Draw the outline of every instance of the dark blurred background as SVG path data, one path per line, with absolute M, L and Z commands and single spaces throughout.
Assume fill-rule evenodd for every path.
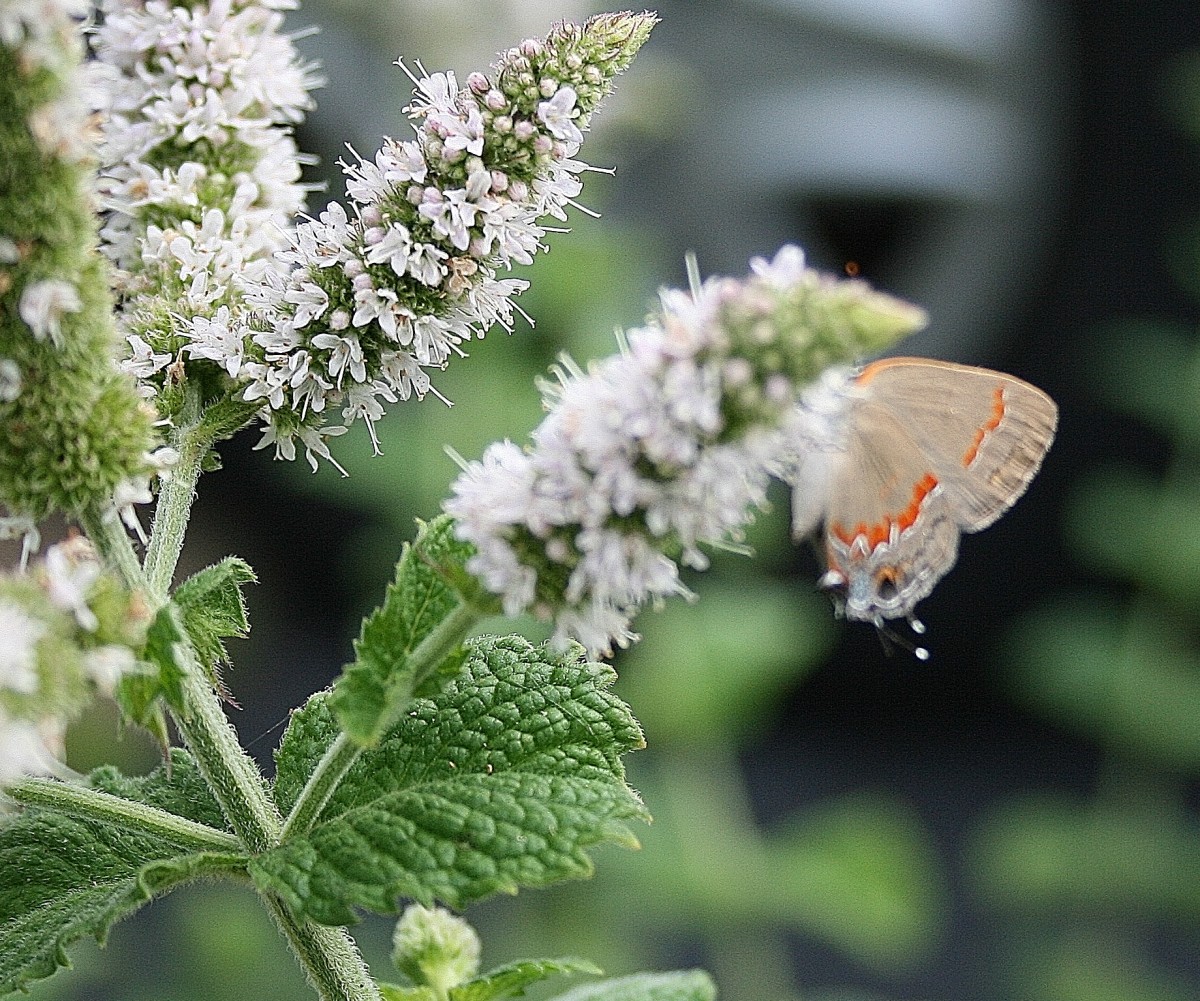
M 886 651 L 871 628 L 836 622 L 814 587 L 818 563 L 788 540 L 784 492 L 754 530 L 755 559 L 719 555 L 712 571 L 690 581 L 702 600 L 642 617 L 643 644 L 618 658 L 619 690 L 645 724 L 650 748 L 631 759 L 631 775 L 656 817 L 639 853 L 599 851 L 597 879 L 489 904 L 468 912 L 484 933 L 485 963 L 538 954 L 583 954 L 613 973 L 695 964 L 712 969 L 726 1000 L 1177 1001 L 1200 997 L 1200 357 L 1195 335 L 1200 282 L 1200 5 L 1180 0 L 1136 4 L 1050 0 L 746 0 L 659 5 L 663 22 L 596 122 L 583 159 L 618 168 L 615 178 L 588 174 L 583 200 L 605 218 L 582 217 L 527 276 L 536 330 L 492 334 L 436 383 L 457 405 L 408 404 L 380 429 L 386 455 L 373 459 L 364 435 L 338 440 L 351 479 L 271 462 L 251 431 L 222 450 L 226 469 L 204 478 L 186 559 L 191 570 L 232 552 L 247 558 L 263 580 L 250 594 L 254 634 L 234 650 L 235 724 L 266 763 L 288 709 L 328 682 L 347 659 L 362 615 L 379 600 L 414 517 L 432 515 L 456 471 L 442 444 L 473 458 L 494 438 L 522 440 L 541 415 L 531 380 L 564 349 L 581 361 L 613 351 L 612 327 L 637 325 L 661 284 L 683 285 L 683 253 L 696 250 L 704 273 L 744 273 L 749 259 L 796 240 L 828 271 L 855 261 L 870 281 L 928 307 L 932 328 L 898 349 L 1006 369 L 1043 387 L 1061 404 L 1060 436 L 1027 496 L 992 530 L 964 540 L 959 565 L 922 606 L 931 660 Z M 580 3 L 313 0 L 293 20 L 323 29 L 302 43 L 330 78 L 300 144 L 322 156 L 332 194 L 342 190 L 332 167 L 347 140 L 367 156 L 383 133 L 405 136 L 406 77 L 388 63 L 398 54 L 464 75 L 522 37 L 602 8 Z M 40 987 L 35 998 L 285 998 L 305 992 L 249 894 L 203 888 L 179 892 L 115 931 L 107 950 L 76 949 L 79 968 Z M 74 730 L 72 760 L 80 769 L 114 753 L 147 768 L 147 750 L 129 738 L 111 750 L 111 721 L 98 711 Z M 372 918 L 359 927 L 368 956 L 385 972 L 389 922 Z

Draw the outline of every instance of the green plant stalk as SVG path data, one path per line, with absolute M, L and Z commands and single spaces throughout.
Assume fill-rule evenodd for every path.
M 262 895 L 269 913 L 288 943 L 321 1001 L 381 1001 L 379 990 L 353 940 L 344 928 L 319 925 L 310 921 L 299 922 L 278 898 L 271 895 Z
M 461 644 L 472 627 L 483 617 L 483 613 L 465 601 L 456 607 L 408 656 L 405 683 L 396 700 L 391 714 L 382 729 L 389 729 L 408 708 L 416 691 L 440 666 L 453 649 Z M 331 744 L 316 766 L 296 800 L 283 828 L 282 839 L 304 834 L 310 830 L 340 782 L 365 748 L 341 732 Z
M 342 779 L 360 755 L 363 749 L 342 731 L 330 745 L 314 769 L 296 801 L 283 827 L 281 840 L 300 835 L 309 831 Z
M 145 804 L 121 798 L 101 791 L 59 781 L 27 777 L 6 788 L 5 793 L 15 801 L 27 806 L 46 807 L 76 818 L 98 820 L 130 831 L 152 835 L 185 850 L 224 853 L 240 853 L 243 849 L 241 841 L 234 835 Z
M 240 841 L 249 851 L 262 851 L 278 843 L 283 822 L 272 800 L 261 772 L 241 746 L 215 692 L 196 663 L 185 673 L 183 712 L 173 712 L 176 726 Z M 170 513 L 156 516 L 149 550 L 158 553 L 158 586 L 152 588 L 123 527 L 103 511 L 89 510 L 80 520 L 98 550 L 116 567 L 131 587 L 141 590 L 156 607 L 166 602 L 169 584 L 182 544 L 205 446 L 181 455 L 181 464 L 190 461 L 190 472 L 178 471 L 187 477 L 159 498 L 169 497 Z M 297 920 L 276 897 L 264 894 L 263 901 L 321 1001 L 379 1001 L 380 994 L 352 938 L 345 929 L 319 926 Z M 178 654 L 196 660 L 190 644 Z
M 279 843 L 282 821 L 258 766 L 245 752 L 224 713 L 218 697 L 197 664 L 185 674 L 184 696 L 187 713 L 173 713 L 176 724 L 207 782 L 241 841 L 252 851 L 261 852 Z M 260 896 L 322 1001 L 379 1001 L 377 988 L 352 938 L 345 929 L 320 926 L 296 920 L 276 897 L 266 894 Z
M 111 511 L 88 509 L 79 518 L 80 524 L 89 539 L 104 559 L 114 566 L 128 587 L 150 598 L 149 591 L 142 566 L 124 525 Z
M 234 830 L 248 850 L 255 853 L 263 852 L 278 844 L 282 826 L 282 819 L 271 798 L 265 779 L 254 761 L 244 751 L 205 674 L 194 663 L 182 683 L 185 712 L 173 712 L 173 718 L 206 781 Z
M 201 407 L 198 388 L 193 384 L 188 384 L 185 399 L 171 443 L 178 453 L 178 461 L 162 484 L 155 510 L 154 522 L 145 561 L 145 579 L 150 598 L 157 603 L 166 602 L 181 552 L 203 460 L 213 443 L 213 438 L 203 430 Z

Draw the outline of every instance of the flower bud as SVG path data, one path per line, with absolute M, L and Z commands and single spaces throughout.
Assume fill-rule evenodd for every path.
M 399 970 L 409 976 L 414 983 L 431 987 L 439 998 L 444 998 L 449 989 L 473 978 L 478 972 L 481 945 L 478 935 L 465 920 L 442 908 L 429 908 L 415 904 L 408 906 L 397 923 L 393 937 L 393 961 Z

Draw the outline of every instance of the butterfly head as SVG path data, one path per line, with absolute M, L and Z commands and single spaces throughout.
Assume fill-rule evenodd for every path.
M 889 653 L 894 645 L 909 651 L 918 660 L 927 660 L 930 655 L 927 648 L 917 644 L 900 634 L 886 620 L 903 616 L 916 636 L 924 635 L 925 625 L 911 613 L 917 599 L 912 597 L 913 583 L 905 581 L 903 568 L 892 565 L 882 565 L 871 571 L 861 565 L 849 573 L 837 568 L 830 569 L 819 579 L 818 586 L 831 596 L 837 615 L 856 621 L 866 621 L 872 623 Z
M 818 586 L 832 597 L 838 615 L 854 621 L 865 621 L 879 625 L 883 620 L 910 615 L 917 601 L 924 595 L 909 576 L 904 567 L 898 564 L 878 561 L 872 558 L 859 558 L 840 563 L 831 559 L 829 568 L 819 580 Z

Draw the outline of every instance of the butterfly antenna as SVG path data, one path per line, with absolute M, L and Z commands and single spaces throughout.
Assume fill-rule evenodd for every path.
M 927 647 L 918 645 L 907 637 L 902 635 L 886 623 L 881 617 L 877 617 L 873 622 L 876 632 L 887 655 L 891 656 L 896 647 L 908 651 L 916 660 L 924 662 L 929 660 L 931 655 Z M 925 632 L 924 624 L 919 620 L 909 616 L 908 620 L 914 634 L 921 635 Z

